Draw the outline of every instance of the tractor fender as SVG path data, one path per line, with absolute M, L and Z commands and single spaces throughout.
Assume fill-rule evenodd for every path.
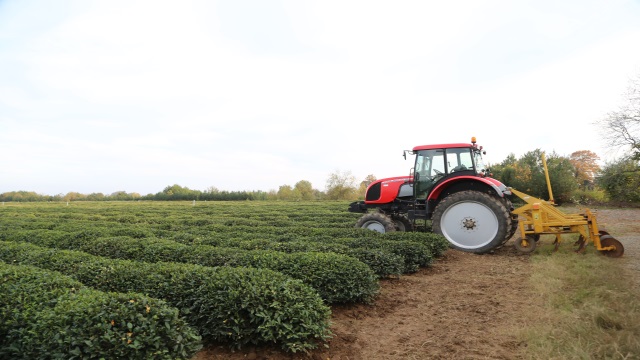
M 503 184 L 499 181 L 495 179 L 486 177 L 470 176 L 458 176 L 453 178 L 447 179 L 436 186 L 430 193 L 427 200 L 434 200 L 438 199 L 442 191 L 454 184 L 463 181 L 469 181 L 480 182 L 485 184 L 492 188 L 499 197 L 503 197 L 506 195 L 511 195 L 510 190 Z

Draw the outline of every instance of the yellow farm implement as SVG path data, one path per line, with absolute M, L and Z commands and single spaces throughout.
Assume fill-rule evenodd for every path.
M 596 214 L 589 209 L 583 209 L 582 213 L 572 214 L 566 214 L 555 207 L 544 153 L 542 159 L 548 188 L 551 200 L 546 201 L 526 194 L 512 188 L 511 192 L 527 203 L 511 212 L 519 217 L 518 225 L 519 237 L 515 239 L 515 246 L 518 251 L 525 253 L 533 252 L 541 235 L 555 235 L 555 251 L 562 241 L 562 234 L 578 233 L 579 237 L 575 244 L 579 246 L 575 252 L 583 252 L 587 243 L 592 242 L 598 251 L 607 256 L 614 257 L 623 256 L 624 250 L 622 243 L 598 227 Z

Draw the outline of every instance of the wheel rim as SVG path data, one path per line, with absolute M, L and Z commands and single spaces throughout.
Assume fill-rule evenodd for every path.
M 362 226 L 362 228 L 370 230 L 379 232 L 380 233 L 384 233 L 386 232 L 384 224 L 381 223 L 377 221 L 370 220 L 370 221 L 365 222 Z
M 472 249 L 479 248 L 490 243 L 498 233 L 499 227 L 498 219 L 494 212 L 487 206 L 481 203 L 465 201 L 453 205 L 444 212 L 441 219 L 441 230 L 444 236 L 453 244 L 464 249 Z

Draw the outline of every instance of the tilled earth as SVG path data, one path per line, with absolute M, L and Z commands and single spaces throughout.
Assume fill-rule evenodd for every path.
M 517 332 L 525 327 L 527 319 L 542 309 L 530 300 L 535 298 L 528 286 L 529 268 L 529 257 L 516 253 L 510 241 L 505 247 L 490 255 L 476 255 L 450 250 L 431 267 L 397 279 L 382 280 L 380 294 L 373 304 L 332 307 L 332 326 L 333 337 L 328 343 L 328 348 L 320 348 L 305 354 L 287 354 L 272 348 L 252 348 L 234 352 L 222 346 L 202 350 L 194 360 L 222 359 L 270 359 L 275 360 L 304 359 L 325 360 L 386 359 L 518 359 L 525 344 L 518 342 Z M 625 245 L 624 261 L 633 276 L 640 275 L 639 257 L 640 209 L 614 209 L 598 211 L 598 222 L 607 223 L 607 230 Z
M 249 349 L 239 352 L 232 352 L 222 346 L 205 350 L 196 356 L 198 360 L 213 359 L 418 359 L 514 359 L 521 345 L 517 341 L 513 331 L 520 328 L 519 315 L 524 308 L 528 308 L 526 279 L 528 275 L 528 257 L 516 254 L 511 247 L 506 247 L 493 255 L 476 255 L 450 250 L 433 266 L 411 275 L 405 275 L 398 279 L 382 280 L 380 295 L 372 305 L 359 304 L 332 308 L 332 331 L 334 335 L 327 348 L 316 349 L 308 354 L 286 354 L 273 349 Z

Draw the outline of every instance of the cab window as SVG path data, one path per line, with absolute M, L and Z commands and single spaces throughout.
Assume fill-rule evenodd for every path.
M 423 150 L 418 152 L 416 159 L 414 185 L 414 189 L 416 193 L 416 197 L 422 199 L 426 198 L 426 197 L 433 186 L 445 173 L 446 169 L 445 164 L 445 154 L 443 149 L 436 149 L 434 150 Z
M 447 165 L 448 173 L 453 173 L 459 171 L 469 170 L 473 170 L 473 162 L 472 157 L 471 150 L 467 148 L 456 148 L 452 149 L 447 149 Z

